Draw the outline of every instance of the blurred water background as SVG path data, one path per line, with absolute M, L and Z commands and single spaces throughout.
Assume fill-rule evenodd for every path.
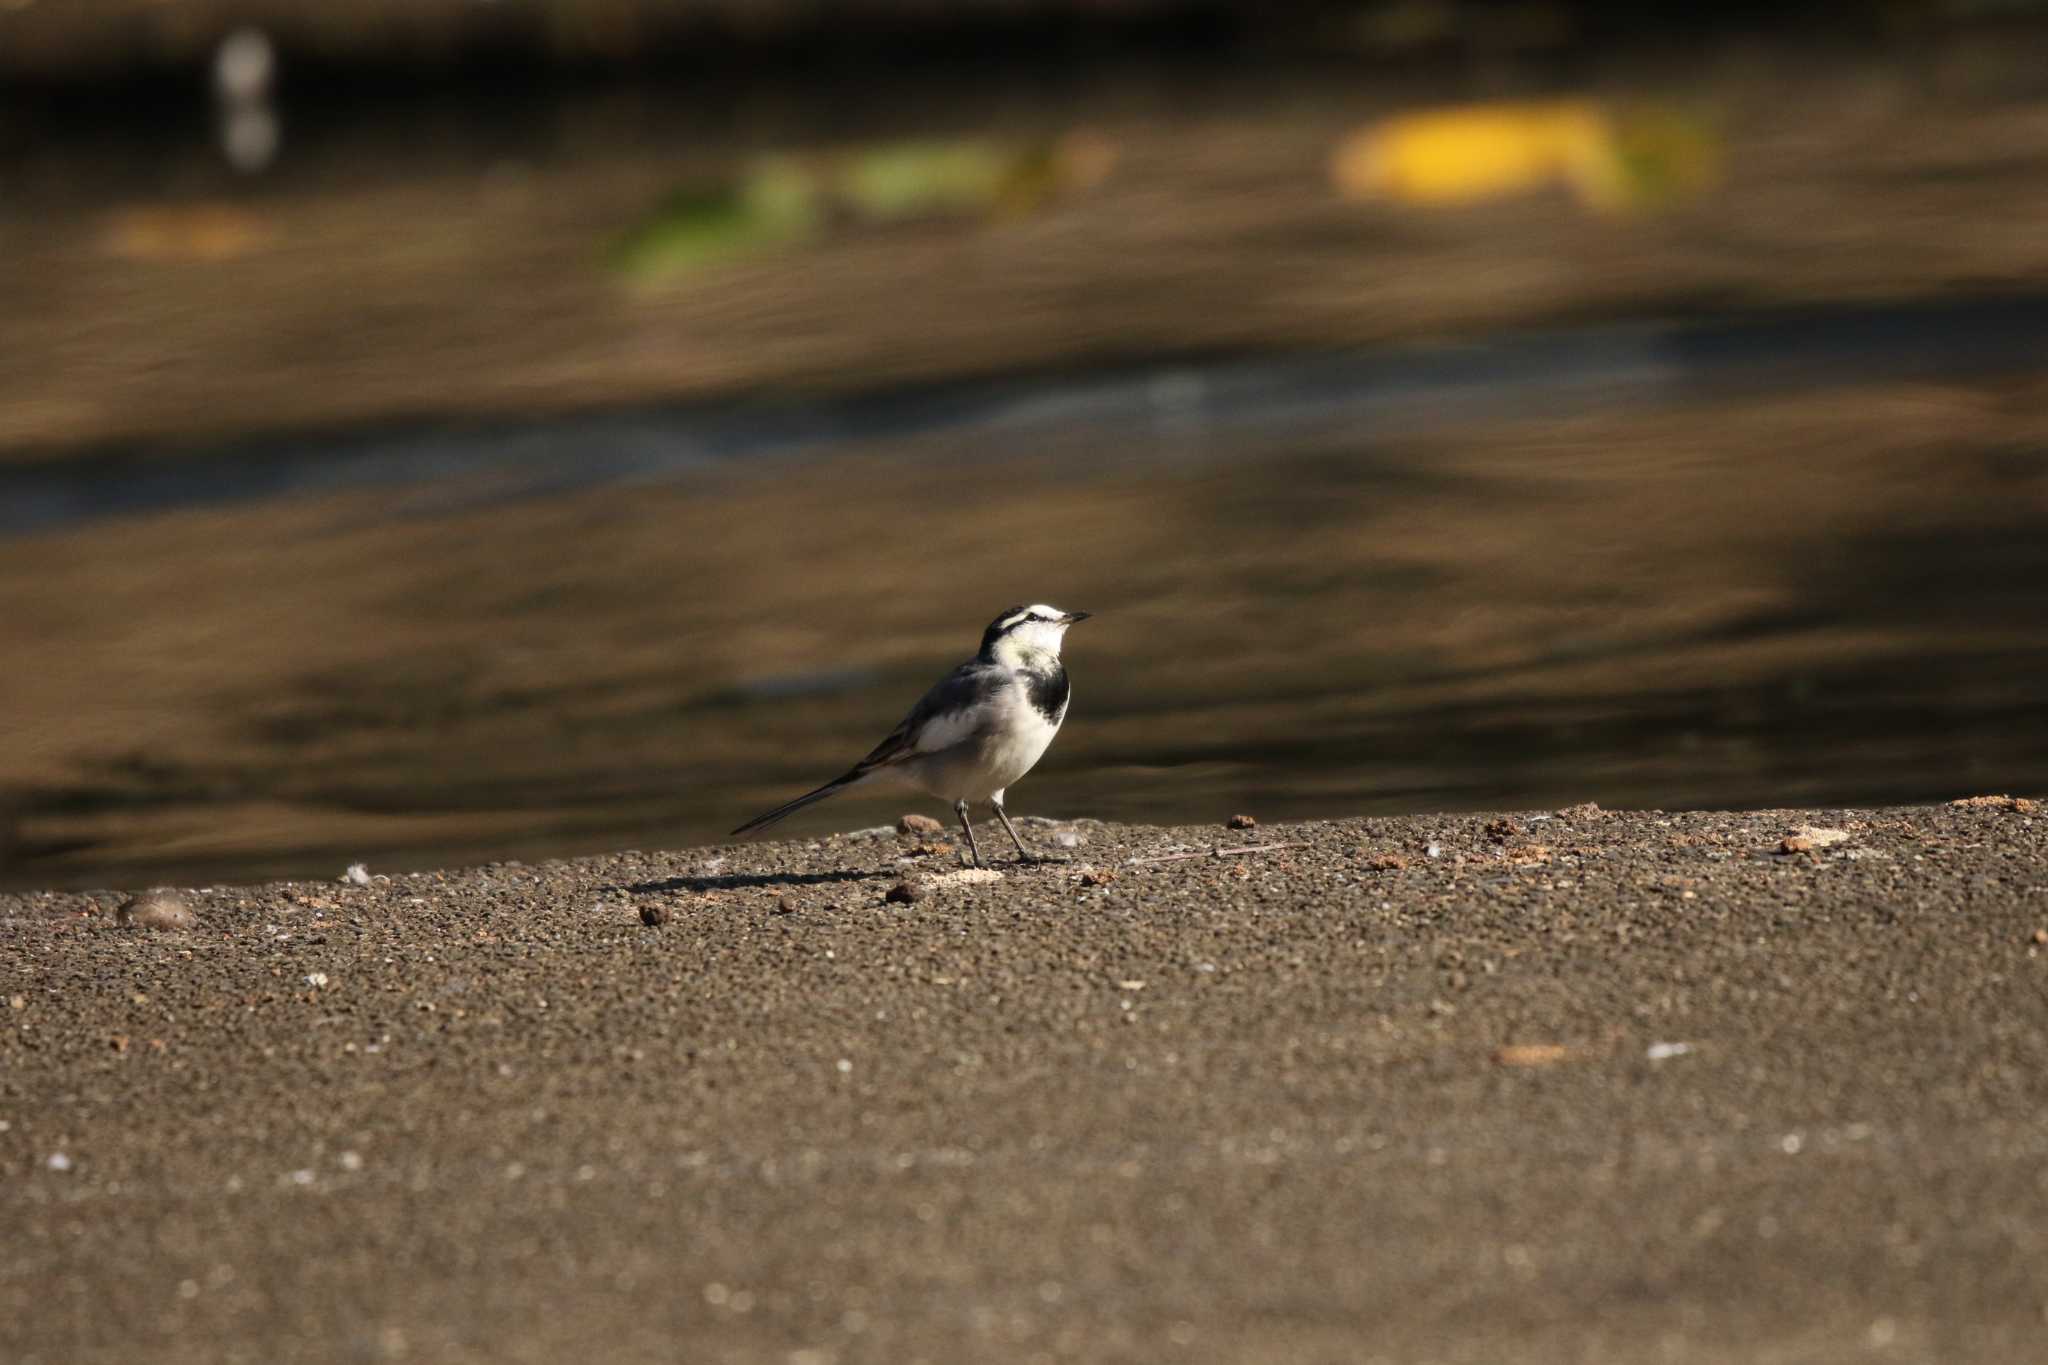
M 1734 7 L 1519 3 L 841 5 L 553 3 L 421 6 L 0 1 L 0 885 L 91 885 L 412 867 L 714 841 L 739 820 L 844 768 L 1012 601 L 1045 600 L 1099 614 L 1070 641 L 1075 713 L 1013 811 L 1163 821 L 1489 807 L 1842 805 L 2048 788 L 2048 15 L 2032 4 Z M 796 833 L 879 824 L 921 800 L 880 790 L 809 811 Z

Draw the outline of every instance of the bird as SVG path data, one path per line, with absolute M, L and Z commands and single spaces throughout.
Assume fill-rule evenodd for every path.
M 975 657 L 957 666 L 923 695 L 893 730 L 861 760 L 841 776 L 740 826 L 732 835 L 747 836 L 848 788 L 885 776 L 902 778 L 954 807 L 976 866 L 984 865 L 969 814 L 971 804 L 989 802 L 1025 862 L 1035 861 L 1005 813 L 1005 791 L 1032 769 L 1046 751 L 1066 718 L 1072 689 L 1060 653 L 1067 630 L 1093 613 L 1064 611 L 1042 603 L 1009 607 L 988 624 Z

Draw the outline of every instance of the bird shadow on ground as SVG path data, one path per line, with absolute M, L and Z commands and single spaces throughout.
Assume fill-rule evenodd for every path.
M 870 880 L 885 877 L 887 873 L 874 871 L 841 870 L 821 873 L 776 873 L 679 876 L 603 889 L 610 891 L 624 891 L 631 894 L 655 894 L 678 891 L 705 891 L 784 886 L 789 887 Z

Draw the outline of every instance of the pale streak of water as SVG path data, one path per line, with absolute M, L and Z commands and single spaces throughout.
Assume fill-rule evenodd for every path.
M 536 422 L 401 425 L 342 435 L 270 436 L 156 461 L 142 448 L 0 466 L 0 535 L 62 530 L 103 518 L 272 497 L 411 485 L 457 486 L 464 478 L 487 482 L 492 499 L 684 476 L 722 462 L 801 457 L 856 445 L 938 436 L 971 443 L 982 458 L 1000 458 L 1058 441 L 1199 455 L 1233 441 L 1283 439 L 1334 424 L 1363 442 L 1421 435 L 1491 417 L 1572 411 L 1591 403 L 1645 405 L 1722 393 L 1792 391 L 1831 384 L 1899 382 L 2029 371 L 2048 350 L 2048 297 L 2020 295 L 1814 310 L 1736 321 L 1596 327 L 1384 352 L 1160 364 L 1113 374 L 970 381 L 836 401 L 780 404 L 703 404 Z

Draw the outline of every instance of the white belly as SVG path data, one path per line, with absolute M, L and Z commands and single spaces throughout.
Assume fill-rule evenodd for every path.
M 906 776 L 926 792 L 950 804 L 963 800 L 973 803 L 986 801 L 1028 773 L 1041 758 L 1058 732 L 1059 723 L 1047 720 L 1031 703 L 1021 683 L 1006 689 L 997 700 L 988 725 L 976 734 L 955 745 L 902 765 Z

